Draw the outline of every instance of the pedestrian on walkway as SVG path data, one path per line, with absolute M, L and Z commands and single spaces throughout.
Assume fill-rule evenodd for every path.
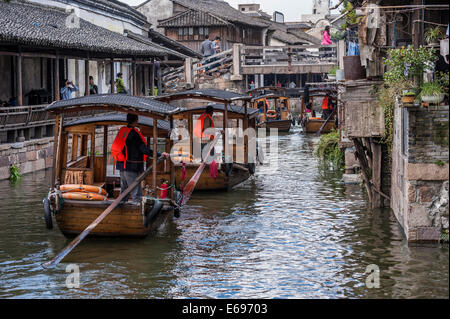
M 80 91 L 79 90 L 79 88 L 70 81 L 67 79 L 65 79 L 64 82 L 64 86 L 60 91 L 62 100 L 68 100 L 72 98 L 72 92 Z

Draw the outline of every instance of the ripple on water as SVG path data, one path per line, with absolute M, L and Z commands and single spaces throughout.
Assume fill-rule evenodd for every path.
M 61 265 L 54 269 L 44 271 L 40 265 L 58 252 L 68 241 L 56 230 L 46 231 L 42 218 L 42 200 L 49 188 L 49 171 L 24 176 L 19 184 L 13 186 L 6 182 L 0 182 L 0 191 L 2 197 L 0 241 L 0 297 L 9 298 L 247 298 L 448 298 L 448 246 L 407 244 L 398 225 L 388 212 L 368 212 L 365 206 L 365 198 L 360 186 L 344 185 L 339 174 L 320 166 L 312 154 L 318 137 L 306 137 L 297 132 L 279 137 L 278 171 L 274 172 L 267 166 L 258 168 L 255 176 L 231 192 L 195 194 L 179 219 L 169 221 L 155 234 L 144 240 L 126 240 L 88 239 L 73 251 Z M 66 273 L 64 268 L 71 263 L 78 263 L 81 271 L 81 288 L 74 290 L 65 288 Z M 365 285 L 365 270 L 370 263 L 380 266 L 381 288 L 368 290 Z M 269 160 L 274 158 L 270 153 L 265 156 Z

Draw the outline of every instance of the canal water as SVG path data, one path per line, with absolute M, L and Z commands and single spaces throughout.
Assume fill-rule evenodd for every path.
M 51 231 L 44 229 L 42 201 L 50 185 L 50 171 L 26 175 L 15 186 L 6 181 L 0 182 L 0 298 L 449 298 L 449 245 L 408 245 L 398 224 L 388 210 L 371 212 L 366 207 L 366 199 L 360 185 L 344 185 L 340 175 L 320 165 L 313 154 L 318 139 L 314 136 L 305 136 L 296 132 L 279 137 L 278 169 L 275 173 L 268 167 L 259 167 L 255 176 L 229 193 L 195 194 L 179 219 L 169 220 L 155 234 L 143 240 L 89 239 L 81 243 L 56 269 L 44 270 L 40 265 L 57 254 L 68 242 L 56 228 Z M 80 287 L 72 290 L 66 287 L 68 264 L 78 264 L 80 271 Z M 367 266 L 380 269 L 379 288 L 367 288 Z M 266 160 L 274 156 L 268 154 Z

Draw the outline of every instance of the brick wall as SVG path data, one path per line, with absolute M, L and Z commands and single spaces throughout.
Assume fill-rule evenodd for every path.
M 407 110 L 408 114 L 409 127 L 408 132 L 408 163 L 434 163 L 438 161 L 449 162 L 449 106 L 440 106 L 427 109 L 421 107 Z
M 404 109 L 396 105 L 394 116 L 394 140 L 392 154 L 391 199 L 391 207 L 397 219 L 403 228 L 408 241 L 439 241 L 442 233 L 448 228 L 449 207 L 448 203 L 449 157 L 448 106 L 441 106 L 430 109 L 419 107 Z

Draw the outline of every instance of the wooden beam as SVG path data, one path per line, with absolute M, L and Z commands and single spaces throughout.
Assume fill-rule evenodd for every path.
M 113 95 L 115 92 L 115 83 L 114 64 L 114 59 L 111 59 L 110 62 L 110 71 L 111 77 L 110 82 L 111 86 L 111 90 L 110 90 Z
M 132 66 L 132 73 L 133 91 L 133 95 L 137 96 L 138 95 L 137 80 L 137 66 L 136 61 L 133 61 Z
M 22 69 L 22 65 L 23 61 L 22 56 L 20 53 L 17 57 L 16 76 L 16 81 L 17 81 L 16 85 L 17 105 L 22 107 L 23 103 L 23 88 Z
M 175 185 L 176 181 L 175 168 L 175 166 L 171 160 L 169 160 L 170 170 L 170 185 Z M 173 147 L 173 142 L 171 138 L 171 134 L 174 129 L 174 120 L 172 116 L 170 116 L 170 122 L 169 141 L 169 146 L 170 144 L 169 150 L 169 154 L 170 154 Z M 175 200 L 175 187 L 172 187 L 170 191 L 172 201 L 173 200 Z
M 149 71 L 150 85 L 150 96 L 154 96 L 154 90 L 155 84 L 154 80 L 155 76 L 155 67 L 153 62 L 149 67 Z M 154 63 L 154 60 L 153 61 Z
M 85 96 L 89 96 L 90 95 L 89 86 L 89 56 L 88 59 L 84 61 L 85 71 L 84 69 L 85 75 Z
M 59 73 L 59 58 L 58 56 L 53 60 L 54 66 L 53 70 L 54 90 L 54 99 L 55 101 L 59 101 L 60 99 L 60 92 Z
M 152 176 L 154 191 L 154 197 L 158 197 L 157 186 L 157 146 L 158 140 L 157 123 L 158 119 L 153 119 L 153 169 Z
M 57 157 L 58 149 L 58 145 L 60 138 L 60 127 L 61 117 L 63 116 L 57 115 L 55 119 L 55 135 L 54 139 L 53 156 L 52 178 L 52 180 L 53 186 L 55 186 L 57 181 L 56 179 Z
M 79 135 L 77 134 L 73 134 L 72 137 L 72 146 L 71 161 L 76 161 L 78 157 L 78 147 Z
M 224 113 L 223 120 L 224 134 L 223 139 L 224 143 L 223 144 L 223 148 L 225 156 L 225 161 L 227 157 L 228 145 L 228 129 L 227 131 L 228 125 L 228 103 L 225 103 L 224 106 Z
M 103 140 L 103 175 L 105 178 L 106 181 L 107 174 L 108 156 L 108 126 L 106 125 L 104 125 Z

